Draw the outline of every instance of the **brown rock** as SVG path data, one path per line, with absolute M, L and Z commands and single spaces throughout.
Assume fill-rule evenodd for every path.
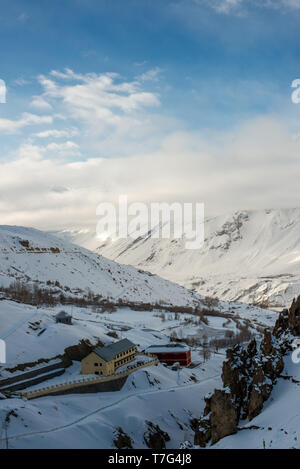
M 132 449 L 132 442 L 130 436 L 123 432 L 123 431 L 121 427 L 119 427 L 118 430 L 117 437 L 114 441 L 115 446 L 119 449 Z
M 265 355 L 269 355 L 274 353 L 273 343 L 272 338 L 271 332 L 270 331 L 266 329 L 264 332 L 264 336 L 263 340 L 261 344 L 261 349 L 263 354 Z
M 211 444 L 213 445 L 222 438 L 229 435 L 233 434 L 237 432 L 237 424 L 238 422 L 237 413 L 230 394 L 222 390 L 215 390 L 214 394 L 210 399 L 210 403 L 211 413 L 210 417 L 211 433 Z
M 252 393 L 251 391 L 248 409 L 248 420 L 250 421 L 260 413 L 263 407 L 264 400 L 261 392 L 259 391 L 255 388 L 253 388 Z
M 166 447 L 166 442 L 171 440 L 168 434 L 168 433 L 163 431 L 159 426 L 154 424 L 151 422 L 146 422 L 148 426 L 148 430 L 144 435 L 144 440 L 147 445 L 150 449 L 165 449 Z
M 298 336 L 300 335 L 300 295 L 296 300 L 294 299 L 292 304 L 288 312 L 289 315 L 289 319 L 288 324 L 291 331 L 293 335 Z
M 202 447 L 205 447 L 207 443 L 211 440 L 211 429 L 210 416 L 207 417 L 202 419 L 201 420 L 195 430 L 194 443 L 194 445 Z

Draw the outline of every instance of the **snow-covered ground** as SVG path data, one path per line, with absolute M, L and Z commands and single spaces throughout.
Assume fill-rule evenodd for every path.
M 119 307 L 114 313 L 102 312 L 96 307 L 57 306 L 53 307 L 37 307 L 6 300 L 0 300 L 0 338 L 6 342 L 7 363 L 0 367 L 1 379 L 13 375 L 7 369 L 22 364 L 55 357 L 64 353 L 66 347 L 76 345 L 83 339 L 88 339 L 93 345 L 100 341 L 106 344 L 126 337 L 137 345 L 140 352 L 153 344 L 161 345 L 169 342 L 172 337 L 195 340 L 192 350 L 192 364 L 190 368 L 176 371 L 161 364 L 136 371 L 130 375 L 121 391 L 90 394 L 72 394 L 61 396 L 50 396 L 29 400 L 15 397 L 0 400 L 0 446 L 14 448 L 113 448 L 118 427 L 131 437 L 133 448 L 145 448 L 144 434 L 148 429 L 147 421 L 153 423 L 169 434 L 168 448 L 178 448 L 184 440 L 194 440 L 191 420 L 200 416 L 204 407 L 204 396 L 217 387 L 221 387 L 221 369 L 225 354 L 225 348 L 212 349 L 211 355 L 204 355 L 202 346 L 203 342 L 239 334 L 245 325 L 252 334 L 258 334 L 261 327 L 273 327 L 278 313 L 241 303 L 221 301 L 208 306 L 224 316 L 206 316 L 207 324 L 198 317 L 182 312 L 178 314 L 161 311 L 134 311 L 127 307 Z M 164 303 L 183 306 L 196 304 L 207 308 L 207 300 L 175 284 L 131 267 L 120 265 L 101 256 L 37 230 L 15 227 L 0 227 L 0 284 L 6 286 L 16 279 L 29 283 L 36 283 L 45 288 L 53 288 L 54 282 L 59 282 L 59 288 L 65 293 L 70 291 L 81 296 L 88 287 L 95 293 L 116 300 L 120 298 L 141 302 Z M 31 387 L 35 389 L 80 379 L 80 363 L 75 361 L 63 374 Z M 72 314 L 73 325 L 56 324 L 55 316 L 62 308 Z
M 185 240 L 175 239 L 156 239 L 150 237 L 132 242 L 132 239 L 125 239 L 101 242 L 93 232 L 69 232 L 58 233 L 59 236 L 94 250 L 113 260 L 147 270 L 194 290 L 203 295 L 214 296 L 227 301 L 241 301 L 246 303 L 267 304 L 273 308 L 289 306 L 293 298 L 300 295 L 300 208 L 290 209 L 247 211 L 247 210 L 207 219 L 205 223 L 205 240 L 203 248 L 199 250 L 185 250 Z
M 211 316 L 207 317 L 208 324 L 202 323 L 198 317 L 185 313 L 181 313 L 177 316 L 173 313 L 164 313 L 160 311 L 133 311 L 128 308 L 118 308 L 116 312 L 104 313 L 95 312 L 92 307 L 84 308 L 66 305 L 62 308 L 73 316 L 73 325 L 57 324 L 54 316 L 62 309 L 61 305 L 51 308 L 29 306 L 5 300 L 0 302 L 0 339 L 5 339 L 7 351 L 7 367 L 12 367 L 17 364 L 35 361 L 39 358 L 50 358 L 59 354 L 63 354 L 66 347 L 77 344 L 83 339 L 89 339 L 91 343 L 95 343 L 99 340 L 106 344 L 116 340 L 106 334 L 116 332 L 119 339 L 126 338 L 137 344 L 140 351 L 152 344 L 161 344 L 169 341 L 171 336 L 175 332 L 178 338 L 197 337 L 201 338 L 205 336 L 209 338 L 221 337 L 229 330 L 238 334 L 237 323 L 233 320 Z M 243 325 L 243 319 L 252 318 L 252 314 L 259 315 L 260 324 L 271 327 L 275 322 L 278 314 L 241 304 L 236 306 L 236 316 L 243 318 L 237 321 Z M 254 321 L 251 331 L 255 333 Z
M 0 400 L 0 446 L 12 448 L 112 448 L 118 426 L 130 436 L 134 448 L 145 448 L 144 435 L 148 428 L 146 421 L 151 421 L 169 434 L 168 448 L 178 448 L 181 442 L 194 437 L 190 419 L 200 416 L 204 406 L 204 396 L 215 388 L 221 386 L 221 368 L 225 355 L 225 349 L 213 354 L 204 362 L 200 345 L 192 349 L 192 367 L 175 371 L 161 364 L 136 371 L 129 376 L 121 391 L 78 395 L 50 396 L 29 400 L 14 398 Z M 85 337 L 94 343 L 99 339 L 105 343 L 117 340 L 106 334 L 113 331 L 117 333 L 119 339 L 126 337 L 134 342 L 140 351 L 152 344 L 163 344 L 169 341 L 172 332 L 176 331 L 177 336 L 188 337 L 196 334 L 203 338 L 203 329 L 210 338 L 223 336 L 228 328 L 238 333 L 234 320 L 223 326 L 224 318 L 208 317 L 209 325 L 192 323 L 197 317 L 184 313 L 179 314 L 143 311 L 132 311 L 127 308 L 120 308 L 114 313 L 98 313 L 91 308 L 65 307 L 73 315 L 73 325 L 56 324 L 54 316 L 61 308 L 36 308 L 8 301 L 0 301 L 0 337 L 4 337 L 7 345 L 7 364 L 0 369 L 3 378 L 12 375 L 3 369 L 22 363 L 55 356 L 62 353 L 67 346 L 74 345 Z M 80 378 L 80 362 L 75 363 L 62 375 L 35 386 L 39 388 Z M 238 305 L 239 315 L 247 316 L 247 306 Z M 10 410 L 14 410 L 6 429 L 5 420 Z M 275 322 L 275 315 L 264 310 L 267 322 L 269 313 Z M 33 322 L 37 325 L 36 331 L 29 326 Z
M 148 373 L 144 370 L 138 371 L 129 377 L 121 392 L 43 397 L 30 401 L 24 401 L 20 399 L 12 399 L 0 401 L 0 412 L 2 424 L 9 411 L 13 409 L 17 417 L 11 416 L 7 429 L 8 441 L 5 437 L 5 427 L 3 424 L 0 443 L 4 449 L 7 442 L 9 448 L 114 448 L 113 441 L 116 430 L 120 427 L 131 437 L 134 448 L 146 448 L 143 435 L 147 428 L 146 420 L 159 425 L 162 430 L 167 431 L 171 439 L 166 445 L 170 448 L 178 448 L 183 439 L 191 438 L 193 434 L 190 424 L 190 419 L 199 415 L 203 409 L 203 397 L 211 388 L 219 385 L 219 368 L 214 360 L 209 370 L 205 373 L 198 372 L 200 376 L 198 384 L 184 376 L 178 377 L 178 373 L 167 369 L 161 365 L 147 369 Z M 181 370 L 183 376 L 186 370 Z

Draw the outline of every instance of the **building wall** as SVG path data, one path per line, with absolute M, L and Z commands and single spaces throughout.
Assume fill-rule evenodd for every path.
M 107 362 L 101 358 L 96 354 L 96 353 L 92 352 L 81 361 L 81 370 L 82 374 L 99 374 L 99 376 L 108 376 L 114 373 L 115 371 L 114 361 Z
M 155 353 L 155 354 L 160 361 L 163 362 L 167 363 L 169 365 L 178 362 L 183 366 L 189 366 L 191 362 L 191 354 L 190 350 L 186 352 L 166 353 Z
M 56 318 L 56 323 L 60 323 L 70 325 L 72 324 L 72 318 L 70 317 L 71 318 L 67 317 L 69 318 L 65 318 L 59 319 L 61 318 Z
M 117 355 L 115 359 L 109 362 L 107 362 L 100 357 L 94 352 L 92 352 L 86 357 L 81 361 L 82 374 L 99 374 L 99 376 L 108 376 L 113 374 L 117 368 L 134 360 L 136 355 L 136 346 L 122 353 Z
M 115 368 L 117 368 L 121 366 L 134 360 L 136 356 L 136 349 L 134 346 L 133 348 L 126 351 L 121 354 L 117 355 L 116 359 L 114 360 L 115 364 Z

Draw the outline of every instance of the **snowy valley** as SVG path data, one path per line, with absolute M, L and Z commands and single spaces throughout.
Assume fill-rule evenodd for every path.
M 4 448 L 179 448 L 186 440 L 193 444 L 197 422 L 202 414 L 205 406 L 205 396 L 221 386 L 222 364 L 226 357 L 226 349 L 237 344 L 245 344 L 254 337 L 260 343 L 265 328 L 273 328 L 278 315 L 275 311 L 239 302 L 213 300 L 162 278 L 131 266 L 123 265 L 49 234 L 29 228 L 2 226 L 0 230 L 1 263 L 0 270 L 1 299 L 0 304 L 0 339 L 6 342 L 6 363 L 0 366 L 0 414 L 1 418 L 0 445 Z M 174 341 L 188 344 L 191 350 L 192 365 L 178 369 L 160 362 L 129 374 L 119 390 L 104 392 L 72 393 L 64 395 L 46 395 L 32 399 L 26 399 L 26 393 L 85 379 L 81 372 L 80 358 L 97 345 L 104 346 L 125 338 L 134 343 L 141 355 L 149 345 L 163 345 Z M 268 429 L 268 409 L 275 406 L 272 423 L 280 414 L 278 404 L 269 399 L 263 412 L 251 422 L 251 428 L 245 423 L 245 430 L 219 441 L 215 447 L 226 447 L 262 447 L 262 436 L 268 447 L 285 431 L 285 446 L 295 447 L 295 428 L 300 417 L 293 412 L 293 417 L 286 410 L 283 425 L 272 424 L 273 434 Z M 280 382 L 275 388 L 274 395 L 288 392 L 294 400 L 298 384 L 298 367 L 291 367 L 287 357 L 286 373 L 293 373 L 294 381 Z M 54 364 L 55 371 L 39 375 L 35 383 L 26 374 Z M 62 309 L 72 317 L 72 325 L 56 323 L 56 315 Z M 30 301 L 20 301 L 20 293 L 25 284 L 34 291 Z M 20 379 L 20 389 L 7 392 L 6 379 Z M 254 435 L 249 440 L 242 437 L 249 432 Z M 46 290 L 50 297 L 39 295 Z M 255 433 L 253 425 L 257 426 L 259 431 Z M 38 298 L 43 299 L 39 305 Z
M 205 243 L 201 250 L 185 250 L 185 239 L 155 239 L 150 235 L 145 238 L 136 240 L 130 239 L 108 240 L 102 243 L 93 232 L 86 231 L 60 232 L 59 236 L 81 245 L 123 264 L 128 264 L 154 273 L 205 296 L 215 297 L 227 301 L 240 301 L 250 304 L 255 304 L 275 309 L 289 306 L 291 302 L 300 292 L 300 208 L 293 209 L 275 209 L 255 211 L 241 211 L 206 219 L 205 224 Z

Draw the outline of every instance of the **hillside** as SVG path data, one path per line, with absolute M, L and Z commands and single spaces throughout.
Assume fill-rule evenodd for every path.
M 160 302 L 168 304 L 185 306 L 199 303 L 200 297 L 180 286 L 158 277 L 138 270 L 134 267 L 121 265 L 113 261 L 106 259 L 101 255 L 59 239 L 53 235 L 31 228 L 4 226 L 0 226 L 0 286 L 6 287 L 15 280 L 38 285 L 47 288 L 53 288 L 64 293 L 80 296 L 90 290 L 95 294 L 116 301 L 120 299 L 137 302 L 149 302 L 153 303 Z
M 60 233 L 59 236 L 69 237 L 75 241 L 91 248 L 113 260 L 147 270 L 173 281 L 204 295 L 214 296 L 224 300 L 259 304 L 274 308 L 286 307 L 300 292 L 300 208 L 290 209 L 242 211 L 207 219 L 205 223 L 205 242 L 202 249 L 189 251 L 184 248 L 184 241 L 171 239 L 154 239 L 150 237 L 132 242 L 132 239 L 100 243 L 93 233 L 83 232 Z

